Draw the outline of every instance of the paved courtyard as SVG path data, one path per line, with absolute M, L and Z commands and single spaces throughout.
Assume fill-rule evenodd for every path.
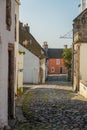
M 18 121 L 15 126 L 17 130 L 87 130 L 87 99 L 84 98 L 80 95 L 76 93 L 74 93 L 70 84 L 71 83 L 63 82 L 59 82 L 61 83 L 54 84 L 36 85 L 25 85 L 25 93 L 16 100 L 16 114 Z

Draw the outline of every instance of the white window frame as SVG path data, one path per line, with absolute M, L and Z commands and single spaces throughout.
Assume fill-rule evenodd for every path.
M 60 59 L 56 59 L 56 65 L 59 65 L 60 63 Z
M 55 72 L 55 68 L 53 67 L 51 67 L 51 72 L 54 73 Z

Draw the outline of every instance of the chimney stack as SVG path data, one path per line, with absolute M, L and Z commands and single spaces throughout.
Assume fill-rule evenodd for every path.
M 47 53 L 48 49 L 48 45 L 46 41 L 42 43 L 44 44 L 42 46 L 46 53 Z
M 24 26 L 25 30 L 29 33 L 30 31 L 30 27 L 29 27 L 27 22 Z
M 23 28 L 23 23 L 21 22 L 19 22 L 19 27 L 22 28 Z

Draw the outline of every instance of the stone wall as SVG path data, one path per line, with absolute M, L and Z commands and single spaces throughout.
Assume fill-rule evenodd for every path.
M 18 0 L 16 0 L 15 5 L 15 62 L 16 60 L 15 67 L 16 71 L 15 72 L 15 94 L 17 91 L 17 83 L 18 85 L 17 81 L 17 77 L 18 65 L 18 54 L 19 50 L 18 46 L 19 42 L 19 4 Z
M 87 40 L 87 34 L 86 36 L 87 32 L 87 9 L 82 13 L 74 20 L 73 27 L 74 39 L 74 43 L 77 42 L 86 42 Z
M 45 57 L 44 59 L 41 59 L 40 62 L 40 81 L 38 82 L 43 83 L 45 83 L 46 75 L 46 64 L 44 63 L 46 63 L 45 59 L 46 61 Z

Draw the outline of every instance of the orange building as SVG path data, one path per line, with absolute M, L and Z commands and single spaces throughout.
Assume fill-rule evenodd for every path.
M 64 64 L 64 60 L 62 56 L 63 52 L 63 49 L 48 49 L 47 53 L 48 55 L 48 74 L 64 74 L 68 73 L 66 72 L 66 68 Z

